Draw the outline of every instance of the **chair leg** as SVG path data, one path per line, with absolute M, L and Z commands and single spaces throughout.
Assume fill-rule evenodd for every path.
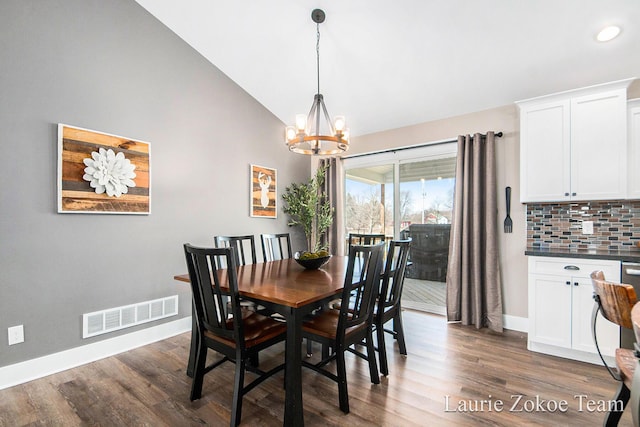
M 369 327 L 367 339 L 366 338 L 367 357 L 369 365 L 371 381 L 374 384 L 379 384 L 380 380 L 376 358 L 375 348 L 373 344 L 373 334 L 372 329 L 373 328 Z
M 339 349 L 336 359 L 337 365 L 337 371 L 339 394 L 339 405 L 341 410 L 346 414 L 350 412 L 346 376 L 346 370 L 344 349 Z
M 382 324 L 376 326 L 376 330 L 378 349 L 380 364 L 380 371 L 382 375 L 386 376 L 389 374 L 388 369 L 388 364 L 386 352 L 386 346 L 385 342 L 384 329 Z
M 617 426 L 630 397 L 630 391 L 628 387 L 621 381 L 618 389 L 615 396 L 612 401 L 614 402 L 618 401 L 622 402 L 622 407 L 620 411 L 612 410 L 606 414 L 603 425 L 606 427 L 613 427 Z M 616 407 L 615 403 L 613 406 Z
M 193 401 L 198 399 L 201 397 L 203 382 L 206 360 L 207 348 L 201 340 L 199 340 L 195 356 L 195 365 L 192 376 L 192 386 L 190 396 L 190 400 Z
M 405 340 L 403 327 L 401 310 L 399 310 L 393 320 L 393 326 L 396 333 L 395 335 L 398 342 L 400 355 L 407 355 L 407 352 Z
M 313 342 L 309 339 L 307 337 L 306 342 L 307 352 L 307 356 L 308 358 L 312 356 L 313 352 Z
M 242 407 L 243 393 L 245 369 L 245 359 L 237 356 L 234 383 L 234 388 L 231 415 L 231 420 L 230 425 L 237 426 L 240 424 Z

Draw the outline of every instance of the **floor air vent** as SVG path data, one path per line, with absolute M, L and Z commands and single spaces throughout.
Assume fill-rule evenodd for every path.
M 176 315 L 178 314 L 178 295 L 177 295 L 130 305 L 83 314 L 83 338 L 87 338 L 98 335 L 126 328 Z

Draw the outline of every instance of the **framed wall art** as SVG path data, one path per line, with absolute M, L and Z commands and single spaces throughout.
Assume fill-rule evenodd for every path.
M 58 213 L 144 214 L 150 214 L 150 144 L 128 138 L 71 126 L 58 124 Z
M 250 195 L 250 217 L 273 218 L 277 218 L 277 173 L 276 169 L 269 168 L 251 164 Z

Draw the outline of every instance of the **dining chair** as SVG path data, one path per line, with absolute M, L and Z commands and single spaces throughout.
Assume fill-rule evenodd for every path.
M 282 233 L 280 234 L 261 234 L 261 243 L 264 262 L 284 259 L 293 257 L 291 246 L 290 233 Z
M 388 375 L 388 365 L 385 341 L 385 332 L 390 334 L 397 340 L 400 354 L 407 355 L 402 319 L 401 299 L 411 238 L 404 240 L 393 240 L 389 243 L 385 266 L 382 275 L 380 291 L 374 313 L 374 326 L 376 330 L 380 365 L 380 371 L 384 376 Z M 392 319 L 393 323 L 393 329 L 384 329 L 384 325 Z
M 353 233 L 349 233 L 348 238 L 348 253 L 353 245 L 373 245 L 381 242 L 385 242 L 385 234 L 367 234 Z
M 244 265 L 257 263 L 256 249 L 255 240 L 253 235 L 244 235 L 242 236 L 215 236 L 214 241 L 216 248 L 233 247 L 236 249 L 235 256 L 236 265 Z M 245 252 L 249 253 L 245 256 Z
M 604 426 L 617 426 L 630 397 L 630 392 L 634 375 L 638 362 L 633 350 L 622 348 L 616 349 L 615 354 L 616 369 L 611 368 L 607 363 L 601 353 L 598 343 L 596 328 L 597 315 L 600 311 L 604 318 L 624 328 L 634 329 L 631 315 L 633 307 L 637 302 L 637 296 L 632 285 L 616 283 L 606 281 L 602 271 L 598 270 L 590 274 L 594 293 L 593 297 L 595 301 L 592 317 L 592 332 L 597 351 L 604 365 L 612 377 L 620 383 L 615 396 L 612 401 L 622 402 L 621 408 L 617 405 L 611 405 L 611 410 L 605 415 Z
M 253 235 L 244 235 L 240 236 L 214 236 L 214 241 L 216 248 L 227 248 L 232 247 L 236 249 L 235 254 L 235 261 L 236 265 L 256 264 L 257 262 L 255 240 Z M 245 308 L 249 308 L 255 311 L 263 310 L 264 308 L 251 301 L 244 301 L 240 304 Z M 215 260 L 218 264 L 218 267 L 223 268 L 227 266 L 222 259 L 219 258 Z M 247 252 L 247 256 L 245 256 L 245 252 Z M 257 358 L 255 362 L 257 363 Z
M 230 426 L 237 426 L 240 422 L 243 396 L 266 379 L 284 368 L 284 363 L 277 366 L 266 372 L 251 364 L 252 356 L 264 349 L 285 340 L 287 325 L 254 312 L 241 309 L 237 277 L 235 248 L 200 248 L 184 243 L 184 249 L 192 290 L 196 321 L 198 342 L 195 366 L 190 396 L 191 401 L 199 399 L 202 393 L 204 375 L 227 361 L 235 363 L 234 389 L 232 403 Z M 220 353 L 223 357 L 209 366 L 205 366 L 208 348 Z M 258 376 L 245 387 L 244 380 L 246 370 L 254 373 Z M 224 259 L 228 267 L 223 273 L 217 266 L 216 259 Z M 221 289 L 226 283 L 228 290 Z M 230 297 L 230 304 L 225 300 Z
M 339 391 L 339 407 L 345 413 L 349 413 L 349 403 L 344 352 L 348 351 L 368 361 L 371 383 L 380 384 L 373 340 L 372 323 L 373 308 L 378 292 L 384 245 L 383 243 L 376 245 L 355 245 L 350 249 L 341 301 L 339 309 L 327 309 L 303 322 L 302 327 L 302 334 L 304 338 L 319 342 L 326 348 L 331 347 L 332 354 L 323 354 L 322 360 L 314 364 L 303 359 L 303 365 L 337 382 Z M 335 359 L 337 366 L 337 375 L 323 367 Z M 361 343 L 366 344 L 366 355 L 351 346 Z M 363 260 L 361 266 L 357 259 Z

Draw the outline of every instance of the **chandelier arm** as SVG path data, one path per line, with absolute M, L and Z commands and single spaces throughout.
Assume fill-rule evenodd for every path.
M 322 98 L 320 100 L 320 106 L 324 114 L 325 119 L 328 124 L 330 133 L 331 136 L 335 136 L 336 132 L 332 122 L 328 113 L 326 107 Z M 318 114 L 317 123 L 319 124 L 320 117 L 320 113 L 318 110 Z

